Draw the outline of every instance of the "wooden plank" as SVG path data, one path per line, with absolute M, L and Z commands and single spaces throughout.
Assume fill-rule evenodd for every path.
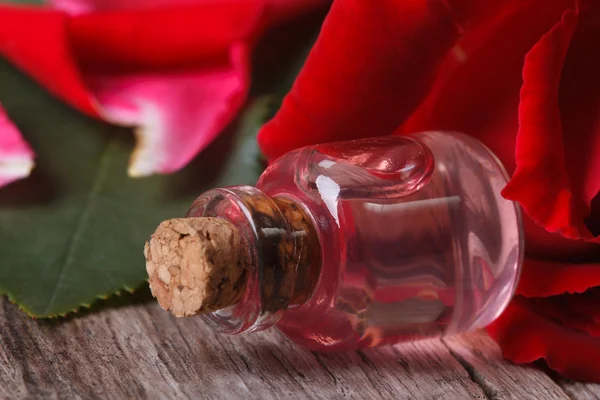
M 268 399 L 291 398 L 305 399 L 330 398 L 366 399 L 373 398 L 431 399 L 485 398 L 485 394 L 439 340 L 340 354 L 316 355 L 293 344 L 276 331 L 231 337 L 215 334 L 198 318 L 176 320 L 153 303 L 108 309 L 64 321 L 37 321 L 27 318 L 3 298 L 0 302 L 0 398 L 62 398 L 66 399 L 87 398 L 121 399 L 126 398 L 223 398 L 227 399 L 244 398 Z
M 558 383 L 569 396 L 573 400 L 595 400 L 600 399 L 600 384 L 585 384 L 583 383 L 565 379 L 559 379 Z
M 364 398 L 367 393 L 362 388 L 367 386 L 375 388 L 375 393 L 369 393 L 369 398 L 412 399 L 460 399 L 464 398 L 485 399 L 485 395 L 480 387 L 471 380 L 468 374 L 438 339 L 423 342 L 407 344 L 332 355 L 318 355 L 319 358 L 336 379 L 342 394 L 355 393 L 357 398 Z
M 475 332 L 459 336 L 442 339 L 459 362 L 469 371 L 472 379 L 482 387 L 488 398 L 493 399 L 530 399 L 534 400 L 543 399 L 568 399 L 567 394 L 547 375 L 541 370 L 531 367 L 525 367 L 514 365 L 503 360 L 500 348 L 489 336 L 482 332 Z
M 541 370 L 513 365 L 502 360 L 499 349 L 491 339 L 481 332 L 456 337 L 338 354 L 313 354 L 293 344 L 276 331 L 232 337 L 215 334 L 197 318 L 177 320 L 161 310 L 154 302 L 107 309 L 70 319 L 53 321 L 36 321 L 26 317 L 4 299 L 0 297 L 0 399 L 36 398 L 203 398 L 312 399 L 323 398 L 482 399 L 600 399 L 600 386 L 559 379 L 559 386 Z

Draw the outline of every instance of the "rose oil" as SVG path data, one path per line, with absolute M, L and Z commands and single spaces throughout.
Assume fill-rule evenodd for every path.
M 487 148 L 475 139 L 458 133 L 427 132 L 409 136 L 364 139 L 305 147 L 286 154 L 269 166 L 255 187 L 243 186 L 211 190 L 199 197 L 186 218 L 221 218 L 229 221 L 245 241 L 244 249 L 248 270 L 236 303 L 202 315 L 211 327 L 229 334 L 258 331 L 275 326 L 295 342 L 317 351 L 356 349 L 459 333 L 484 327 L 498 317 L 513 296 L 523 258 L 523 242 L 519 209 L 513 202 L 503 199 L 499 194 L 508 179 L 501 164 Z

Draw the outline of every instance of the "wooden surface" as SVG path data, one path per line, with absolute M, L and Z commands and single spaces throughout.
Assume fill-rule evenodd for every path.
M 135 398 L 280 399 L 284 398 L 317 399 L 586 399 L 600 398 L 600 385 L 586 384 L 551 378 L 539 369 L 515 366 L 502 360 L 497 345 L 483 333 L 474 333 L 449 339 L 428 341 L 342 354 L 314 354 L 293 344 L 276 331 L 232 337 L 215 334 L 197 318 L 176 320 L 150 301 L 123 304 L 98 310 L 68 320 L 38 321 L 29 319 L 5 299 L 0 297 L 0 399 L 93 398 L 114 399 Z

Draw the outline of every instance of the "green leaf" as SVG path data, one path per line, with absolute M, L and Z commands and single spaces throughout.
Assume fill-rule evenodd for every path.
M 64 315 L 121 291 L 137 288 L 147 279 L 142 251 L 146 240 L 162 220 L 184 215 L 196 197 L 210 188 L 242 184 L 254 184 L 262 170 L 255 135 L 289 87 L 302 65 L 323 15 L 274 33 L 262 43 L 257 52 L 254 69 L 253 102 L 241 116 L 236 126 L 223 134 L 185 169 L 174 175 L 132 179 L 126 175 L 128 161 L 133 145 L 133 136 L 130 131 L 89 119 L 50 96 L 47 92 L 0 58 L 0 101 L 36 153 L 36 166 L 31 177 L 0 189 L 0 294 L 6 294 L 31 316 L 42 317 Z
M 0 101 L 37 153 L 36 168 L 30 178 L 10 185 L 0 191 L 0 293 L 6 293 L 29 314 L 42 317 L 66 314 L 82 304 L 90 304 L 97 297 L 104 297 L 124 289 L 131 290 L 146 280 L 142 251 L 144 243 L 161 220 L 184 215 L 196 196 L 210 188 L 242 183 L 253 184 L 261 173 L 255 136 L 267 108 L 264 100 L 249 108 L 241 120 L 238 131 L 226 133 L 186 169 L 174 175 L 131 180 L 125 173 L 132 146 L 130 132 L 87 119 L 56 100 L 5 63 L 0 62 Z

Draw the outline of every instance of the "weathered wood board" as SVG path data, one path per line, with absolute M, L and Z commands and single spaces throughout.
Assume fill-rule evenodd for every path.
M 314 354 L 293 344 L 276 331 L 231 337 L 215 334 L 198 318 L 176 320 L 152 302 L 101 309 L 76 318 L 48 321 L 30 319 L 2 297 L 0 303 L 0 398 L 5 399 L 90 399 L 94 398 L 113 399 L 135 398 L 164 399 L 174 398 L 241 399 L 470 399 L 594 399 L 600 397 L 600 386 L 564 381 L 555 382 L 541 370 L 517 366 L 503 361 L 495 343 L 483 333 L 474 333 L 458 337 L 338 354 Z

